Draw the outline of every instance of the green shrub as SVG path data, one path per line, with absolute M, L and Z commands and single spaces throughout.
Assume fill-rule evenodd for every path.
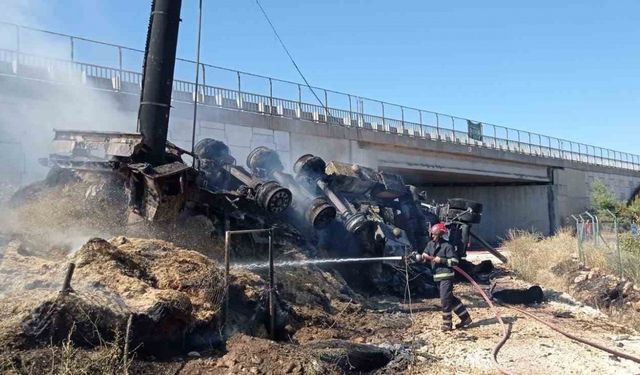
M 632 254 L 640 256 L 640 236 L 635 237 L 629 233 L 620 233 L 620 247 L 622 251 Z

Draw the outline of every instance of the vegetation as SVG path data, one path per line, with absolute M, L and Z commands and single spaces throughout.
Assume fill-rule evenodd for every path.
M 110 341 L 101 340 L 101 345 L 93 349 L 82 348 L 75 346 L 71 338 L 76 326 L 72 326 L 67 338 L 61 345 L 50 344 L 48 348 L 37 349 L 20 353 L 6 352 L 0 355 L 0 373 L 33 375 L 38 374 L 66 375 L 77 374 L 90 374 L 105 375 L 128 374 L 133 362 L 133 356 L 125 343 L 126 339 L 119 331 L 114 332 L 114 339 Z
M 630 232 L 630 225 L 640 220 L 640 197 L 629 203 L 618 200 L 613 192 L 599 179 L 592 184 L 592 213 L 599 215 L 601 227 L 597 242 L 587 236 L 580 244 L 584 257 L 584 268 L 578 264 L 578 240 L 575 235 L 575 228 L 564 228 L 553 236 L 547 237 L 534 233 L 519 231 L 511 231 L 502 248 L 509 253 L 509 265 L 520 277 L 529 282 L 540 284 L 548 288 L 573 294 L 575 285 L 575 272 L 587 272 L 579 270 L 596 270 L 602 275 L 620 276 L 620 267 L 622 266 L 624 280 L 640 286 L 640 237 Z M 616 320 L 640 328 L 640 311 L 626 304 L 606 311 Z M 614 213 L 619 219 L 618 238 L 610 221 L 608 211 Z M 619 239 L 620 249 L 619 257 L 614 244 Z M 592 294 L 606 292 L 601 290 L 591 290 Z M 587 235 L 595 235 L 592 231 Z
M 620 221 L 627 224 L 640 221 L 640 197 L 637 197 L 628 203 L 617 199 L 613 191 L 605 184 L 597 178 L 592 185 L 591 198 L 593 210 L 600 216 L 607 217 L 608 215 L 607 210 L 618 216 Z

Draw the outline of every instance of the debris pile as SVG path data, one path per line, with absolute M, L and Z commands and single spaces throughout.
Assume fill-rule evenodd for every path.
M 595 267 L 591 268 L 585 266 L 572 259 L 570 259 L 559 264 L 551 270 L 554 274 L 565 279 L 573 296 L 577 299 L 593 307 L 599 308 L 622 307 L 622 306 L 631 307 L 636 311 L 640 311 L 640 292 L 631 281 L 620 279 L 620 277 L 609 274 Z
M 132 317 L 131 331 L 133 344 L 142 344 L 143 350 L 155 351 L 172 345 L 183 344 L 183 340 L 203 327 L 213 325 L 219 313 L 224 289 L 223 275 L 217 264 L 199 253 L 182 249 L 164 241 L 130 239 L 119 237 L 109 241 L 93 238 L 68 260 L 77 264 L 71 285 L 73 289 L 70 293 L 58 292 L 63 279 L 65 264 L 46 260 L 30 255 L 26 248 L 14 242 L 6 250 L 0 266 L 0 288 L 6 294 L 3 303 L 8 304 L 19 299 L 32 302 L 2 310 L 11 315 L 20 317 L 20 324 L 15 327 L 18 336 L 29 342 L 50 341 L 60 342 L 65 339 L 74 325 L 73 342 L 82 346 L 95 346 L 103 339 L 109 339 L 118 331 L 124 330 L 128 317 Z

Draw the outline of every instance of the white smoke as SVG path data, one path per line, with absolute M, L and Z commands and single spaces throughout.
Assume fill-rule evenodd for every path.
M 48 170 L 38 164 L 38 159 L 47 157 L 54 129 L 135 131 L 135 108 L 122 109 L 114 94 L 109 92 L 109 80 L 105 79 L 98 90 L 82 71 L 66 69 L 64 63 L 50 63 L 51 59 L 69 59 L 71 52 L 69 39 L 24 29 L 20 36 L 20 50 L 29 55 L 42 56 L 24 64 L 16 63 L 13 67 L 4 63 L 0 70 L 0 101 L 0 140 L 5 151 L 0 154 L 0 181 L 17 181 L 23 184 L 42 178 Z M 38 28 L 49 12 L 53 2 L 42 0 L 4 0 L 2 19 L 12 23 Z M 0 50 L 15 50 L 17 45 L 15 27 L 4 25 L 0 27 Z M 30 70 L 29 79 L 12 76 L 10 69 L 14 69 Z M 84 46 L 79 42 L 75 48 L 80 50 Z M 87 58 L 85 51 L 82 57 Z M 48 83 L 51 79 L 56 83 Z

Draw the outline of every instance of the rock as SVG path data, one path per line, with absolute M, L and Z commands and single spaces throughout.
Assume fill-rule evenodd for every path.
M 592 279 L 596 276 L 595 269 L 590 271 L 589 271 L 587 275 L 586 274 L 586 278 L 587 280 Z
M 357 337 L 353 339 L 353 342 L 358 343 L 364 343 L 365 341 L 366 340 L 362 337 Z
M 288 373 L 292 373 L 295 367 L 295 364 L 292 362 L 285 367 L 285 371 L 284 372 L 288 374 Z
M 199 352 L 195 351 L 192 351 L 187 354 L 189 357 L 193 357 L 196 358 L 201 357 L 201 354 Z
M 253 367 L 249 369 L 249 372 L 253 374 L 258 374 L 259 372 L 258 368 L 254 367 Z
M 254 364 L 258 365 L 262 363 L 262 359 L 258 358 L 260 357 L 253 356 L 251 359 L 251 363 Z
M 229 367 L 230 368 L 234 366 L 237 362 L 234 358 L 228 358 L 222 362 L 225 367 Z
M 626 281 L 624 285 L 622 290 L 623 292 L 623 294 L 627 295 L 634 287 L 634 283 L 630 281 Z
M 130 241 L 124 236 L 120 236 L 118 237 L 117 237 L 113 240 L 114 244 L 119 245 L 123 245 Z
M 574 278 L 573 283 L 577 284 L 582 282 L 588 279 L 588 274 L 586 273 L 581 273 L 581 274 Z

